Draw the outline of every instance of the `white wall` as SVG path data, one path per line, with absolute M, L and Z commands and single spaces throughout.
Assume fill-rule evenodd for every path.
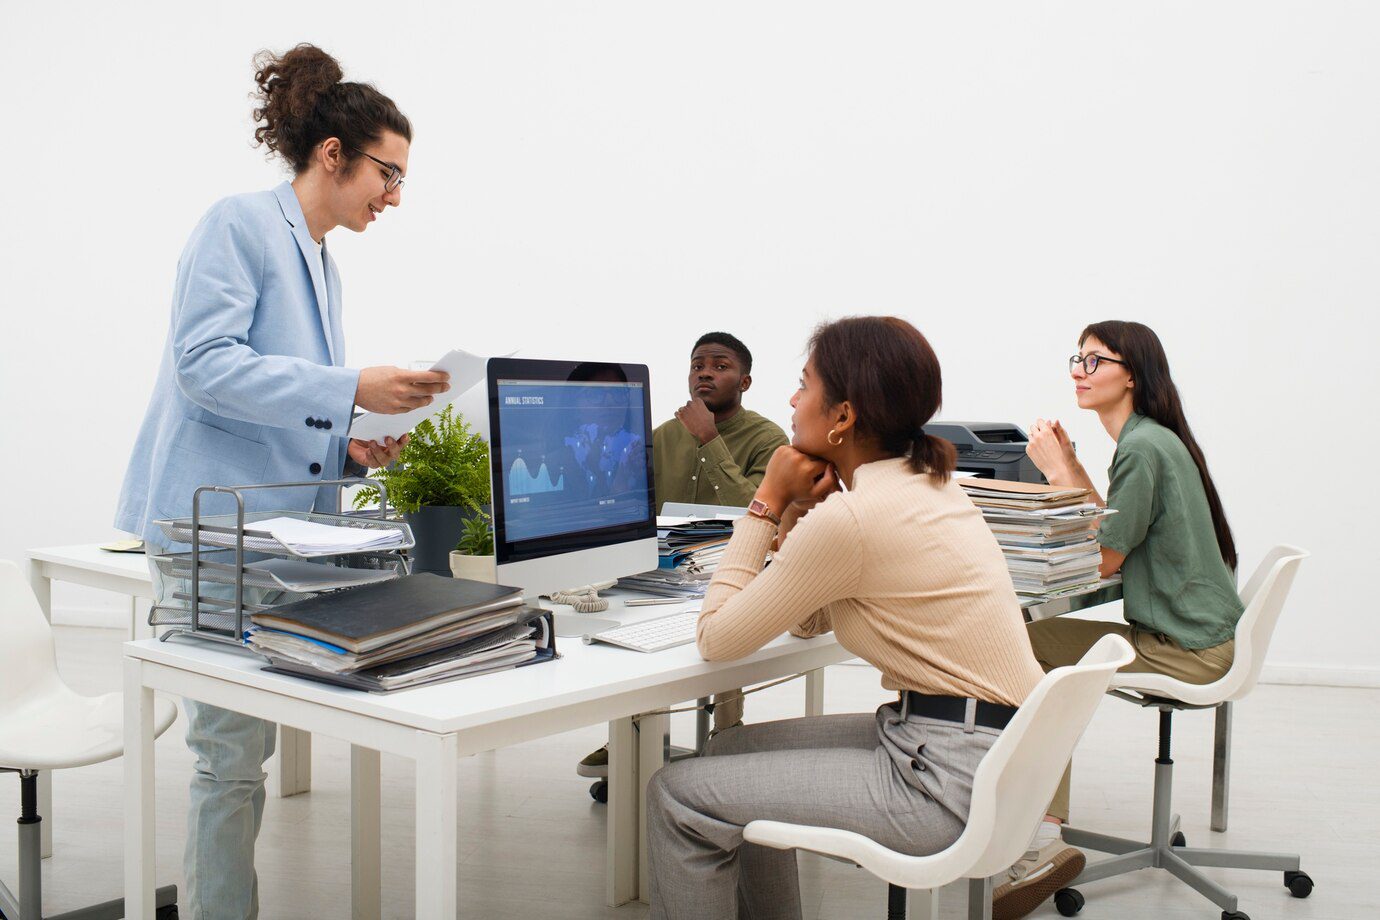
M 1380 195 L 1380 8 L 1338 3 L 753 4 L 543 3 L 226 5 L 25 5 L 5 0 L 7 97 L 0 227 L 4 329 L 0 413 L 10 483 L 0 557 L 19 558 L 26 546 L 106 539 L 116 493 L 164 336 L 175 260 L 195 220 L 216 197 L 276 184 L 281 173 L 248 145 L 252 51 L 311 39 L 339 56 L 351 78 L 376 81 L 414 120 L 416 133 L 404 205 L 359 237 L 339 229 L 330 241 L 344 275 L 351 364 L 404 363 L 455 346 L 482 351 L 645 361 L 653 367 L 655 414 L 665 418 L 683 397 L 684 358 L 698 333 L 718 326 L 739 333 L 759 357 L 749 405 L 783 422 L 808 329 L 821 318 L 857 312 L 898 312 L 929 334 L 945 365 L 947 417 L 1004 420 L 1062 416 L 1093 470 L 1105 469 L 1112 447 L 1093 417 L 1076 411 L 1063 364 L 1083 323 L 1104 318 L 1138 318 L 1161 333 L 1249 567 L 1278 540 L 1311 548 L 1271 659 L 1295 677 L 1380 682 L 1370 529 L 1380 512 L 1369 475 L 1380 453 L 1374 414 Z M 74 589 L 57 593 L 60 607 L 115 609 L 115 601 Z

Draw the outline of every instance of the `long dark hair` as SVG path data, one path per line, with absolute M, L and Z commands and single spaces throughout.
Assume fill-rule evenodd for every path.
M 297 175 L 308 167 L 314 146 L 331 137 L 339 138 L 348 172 L 365 146 L 377 141 L 386 130 L 412 141 L 411 124 L 392 100 L 367 83 L 342 82 L 343 72 L 338 62 L 326 51 L 305 42 L 280 55 L 265 50 L 255 56 L 256 100 L 260 103 L 253 111 L 254 120 L 261 123 L 254 132 L 255 142 L 283 157 Z
M 814 331 L 808 345 L 829 406 L 849 401 L 856 410 L 858 436 L 875 439 L 885 452 L 908 456 L 912 472 L 932 474 L 939 482 L 947 482 L 956 464 L 956 450 L 950 442 L 924 433 L 923 428 L 938 410 L 942 401 L 942 382 L 939 359 L 925 337 L 912 324 L 893 316 L 858 316 L 821 324 Z
M 1202 451 L 1188 425 L 1179 393 L 1171 377 L 1166 353 L 1156 333 L 1142 323 L 1122 321 L 1103 321 L 1086 326 L 1079 338 L 1080 347 L 1090 337 L 1096 338 L 1124 360 L 1135 383 L 1132 389 L 1133 407 L 1135 411 L 1151 418 L 1175 434 L 1185 446 L 1198 469 L 1209 506 L 1221 557 L 1233 571 L 1237 568 L 1238 557 L 1231 529 Z

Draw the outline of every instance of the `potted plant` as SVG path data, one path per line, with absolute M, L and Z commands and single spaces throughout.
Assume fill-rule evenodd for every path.
M 449 554 L 464 531 L 466 520 L 482 515 L 486 522 L 490 499 L 489 452 L 487 442 L 464 421 L 463 416 L 450 406 L 416 426 L 394 464 L 374 474 L 385 484 L 390 502 L 400 511 L 412 530 L 416 544 L 410 552 L 414 571 L 450 575 Z M 356 494 L 353 505 L 358 509 L 378 501 L 378 489 L 365 487 Z
M 461 536 L 450 556 L 450 568 L 454 577 L 496 583 L 496 561 L 491 521 L 489 514 L 478 514 L 466 520 Z

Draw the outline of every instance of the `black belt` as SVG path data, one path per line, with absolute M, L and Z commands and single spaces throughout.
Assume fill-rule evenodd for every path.
M 929 695 L 907 690 L 902 692 L 902 700 L 909 714 L 965 724 L 969 698 Z M 1018 710 L 1014 707 L 977 700 L 974 724 L 1003 731 Z

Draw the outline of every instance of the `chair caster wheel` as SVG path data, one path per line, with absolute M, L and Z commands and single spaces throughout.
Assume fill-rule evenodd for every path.
M 1057 891 L 1054 896 L 1054 901 L 1056 908 L 1061 916 L 1070 917 L 1077 915 L 1085 904 L 1085 898 L 1078 890 L 1071 888 L 1065 888 Z
M 1221 916 L 1223 920 L 1250 920 L 1249 916 L 1246 913 L 1238 911 L 1223 911 Z
M 177 905 L 173 904 L 157 908 L 155 914 L 156 920 L 178 920 L 179 914 Z
M 1307 873 L 1300 871 L 1284 871 L 1284 883 L 1289 889 L 1292 896 L 1296 898 L 1307 898 L 1312 892 L 1314 885 L 1313 881 Z
M 589 792 L 593 800 L 601 804 L 607 804 L 608 798 L 608 785 L 607 780 L 600 779 L 591 785 Z
M 1170 847 L 1185 847 L 1187 842 L 1184 834 L 1180 830 L 1179 832 L 1175 832 L 1170 841 Z

